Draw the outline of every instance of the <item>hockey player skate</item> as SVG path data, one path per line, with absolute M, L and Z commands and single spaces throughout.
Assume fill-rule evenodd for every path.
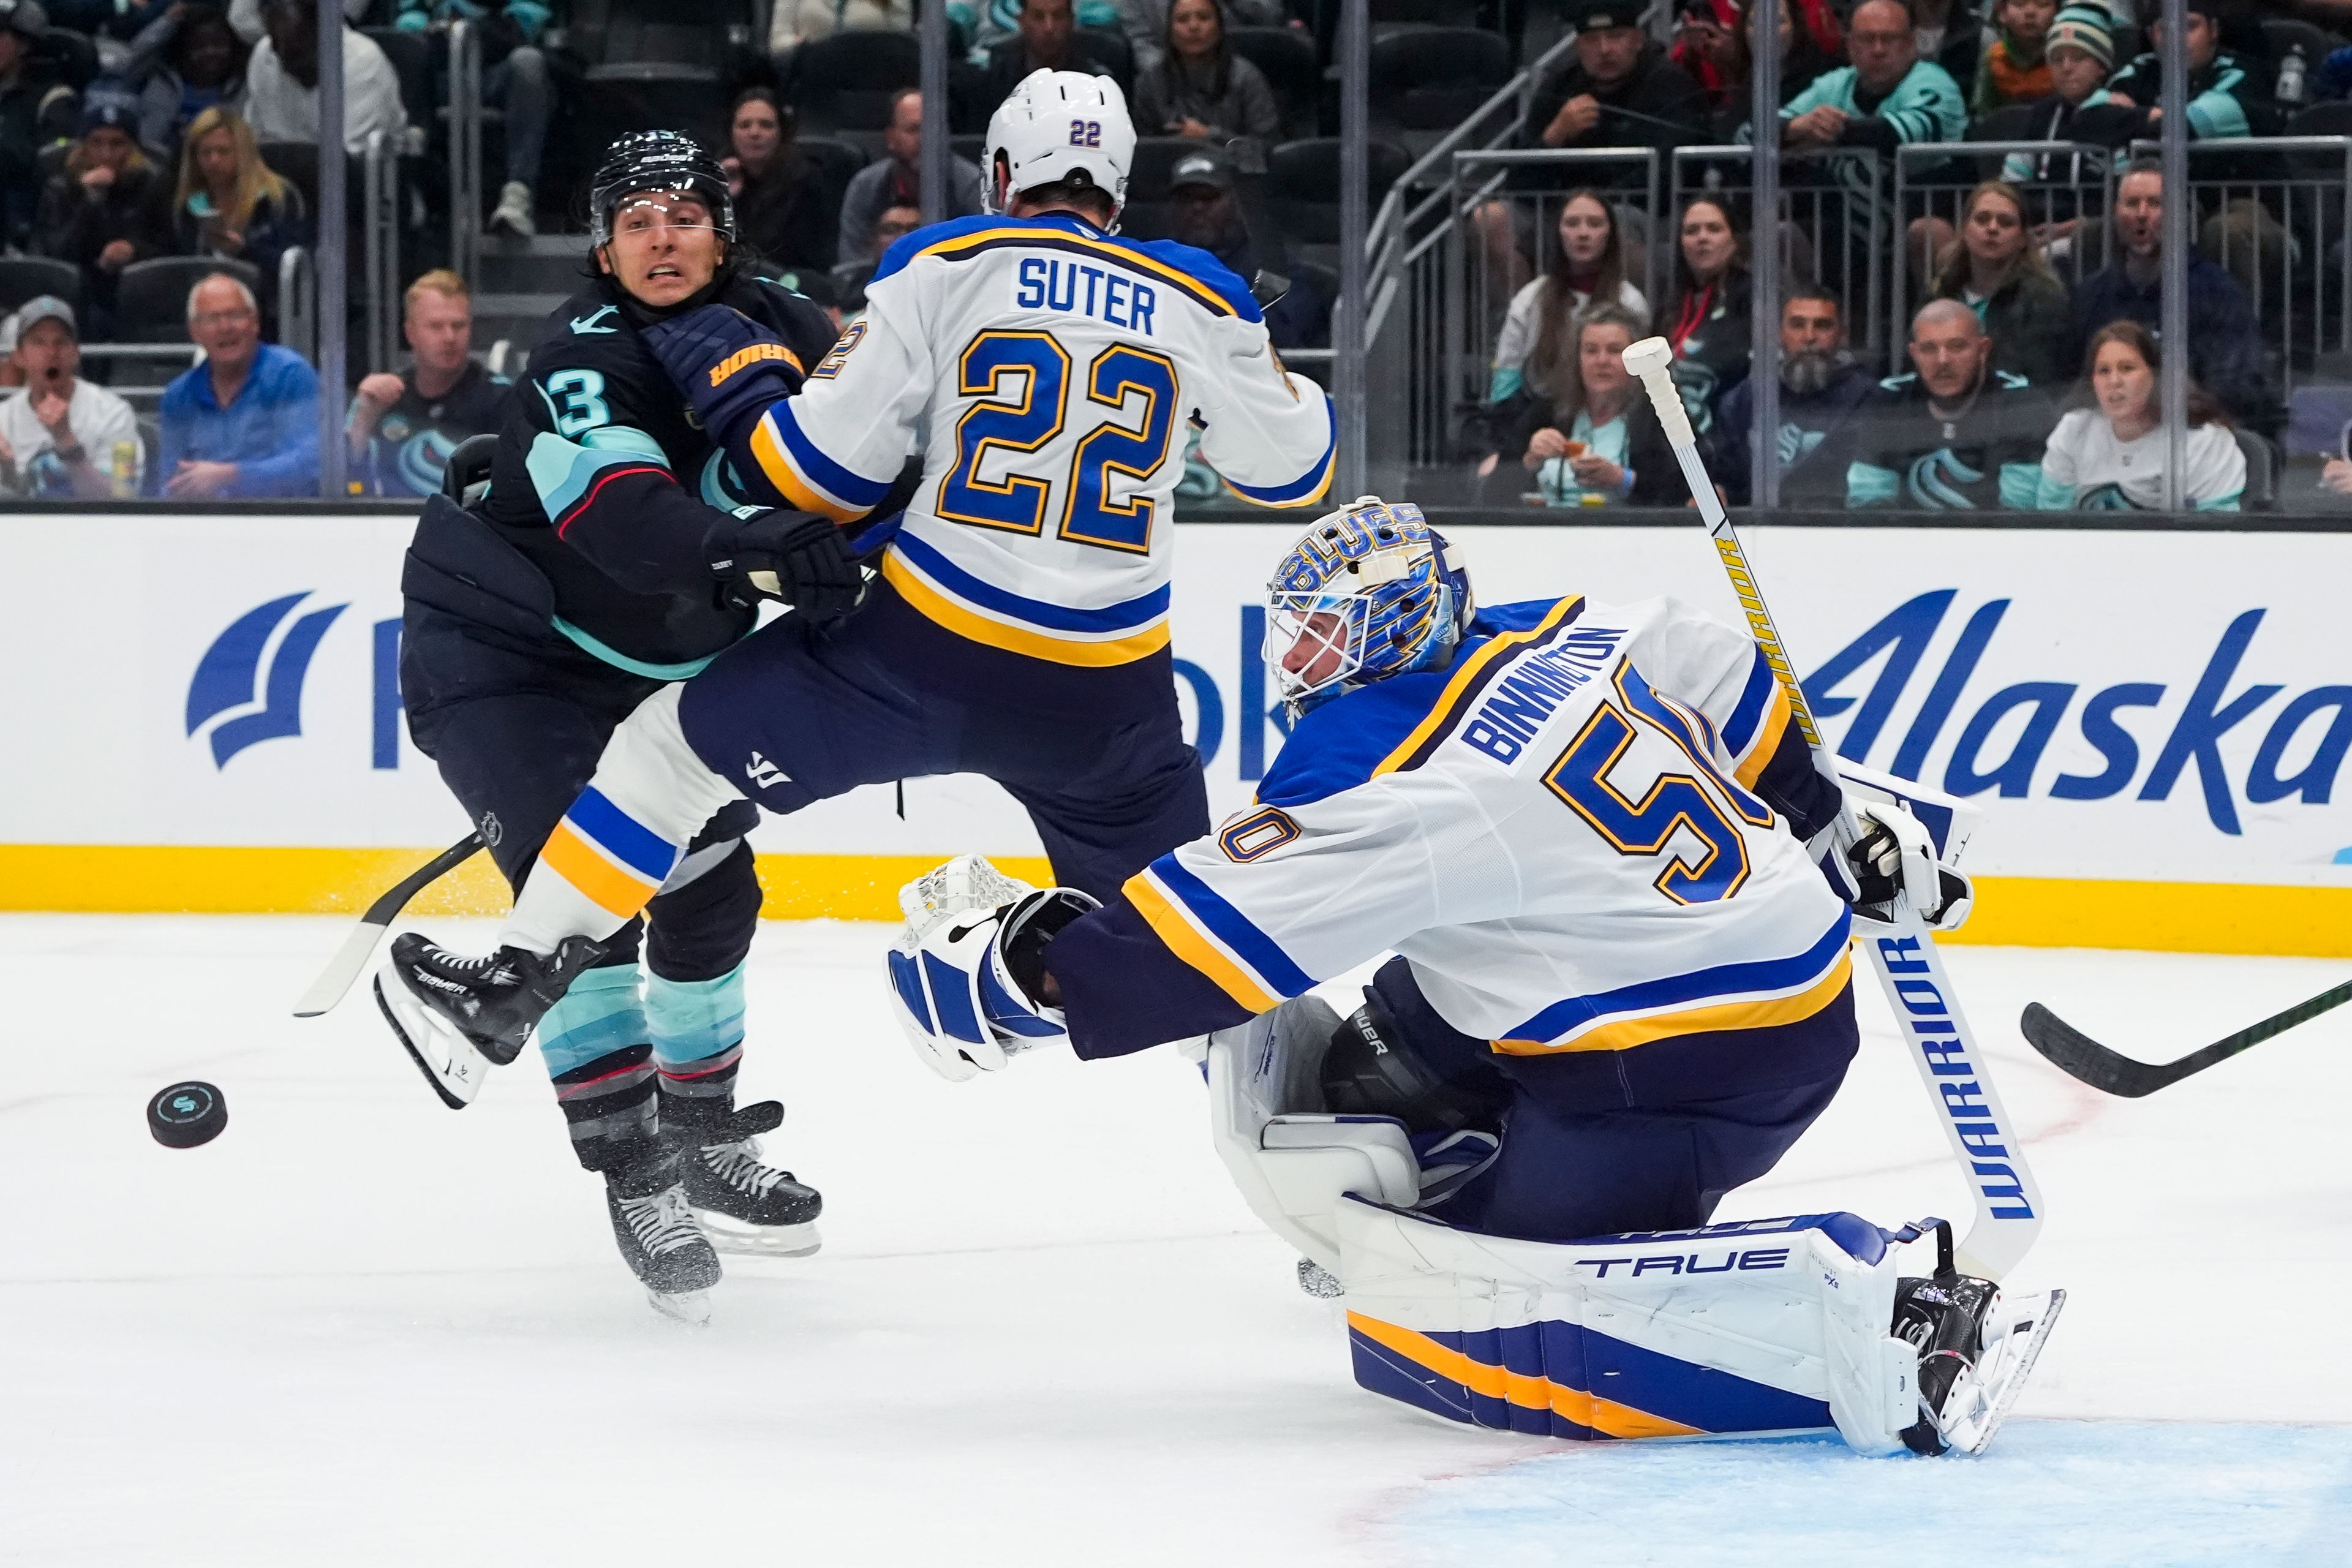
M 529 1040 L 535 1025 L 578 975 L 605 952 L 602 944 L 584 938 L 569 938 L 551 958 L 508 946 L 487 957 L 471 957 L 444 950 L 415 931 L 394 938 L 389 959 L 373 984 L 379 1005 L 390 1026 L 439 1097 L 451 1109 L 463 1109 L 478 1094 L 490 1067 L 510 1064 Z
M 678 1151 L 669 1150 L 630 1166 L 606 1173 L 608 1210 L 617 1245 L 624 1258 L 642 1284 L 654 1309 L 676 1320 L 696 1325 L 709 1322 L 711 1312 L 709 1291 L 723 1277 L 719 1258 L 696 1221 Z
M 1914 1452 L 1936 1456 L 1954 1447 L 1973 1455 L 1984 1451 L 2014 1404 L 2065 1301 L 2063 1289 L 2008 1300 L 1992 1281 L 1958 1273 L 1954 1267 L 1950 1226 L 1938 1221 L 1938 1268 L 1933 1279 L 1908 1277 L 1898 1279 L 1891 1333 L 1917 1349 L 1920 1419 L 1901 1435 Z
M 688 1201 L 704 1234 L 719 1252 L 758 1256 L 806 1256 L 822 1245 L 815 1222 L 823 1205 L 820 1193 L 796 1180 L 792 1173 L 761 1163 L 756 1135 L 774 1130 L 782 1121 L 782 1106 L 767 1100 L 735 1110 L 717 1125 L 688 1129 L 670 1135 L 681 1147 L 680 1169 Z

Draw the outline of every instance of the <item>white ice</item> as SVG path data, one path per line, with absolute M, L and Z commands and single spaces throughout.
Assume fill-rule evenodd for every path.
M 527 1057 L 462 1114 L 440 1108 L 359 992 L 328 1019 L 298 1024 L 286 1009 L 343 932 L 335 921 L 0 916 L 10 1072 L 0 1100 L 0 1562 L 52 1564 L 1132 1564 L 1803 1563 L 2346 1563 L 2352 1553 L 2351 1373 L 2346 1367 L 2345 1106 L 2352 1098 L 2352 1024 L 2338 1013 L 2146 1101 L 2107 1100 L 2044 1066 L 2013 1034 L 2027 999 L 2139 1056 L 2172 1057 L 2336 982 L 2340 963 L 1957 948 L 1950 959 L 2031 1142 L 2052 1219 L 2015 1284 L 2075 1293 L 2019 1415 L 1983 1461 L 1860 1460 L 1832 1441 L 1578 1446 L 1451 1426 L 1355 1388 L 1336 1309 L 1297 1293 L 1289 1252 L 1252 1221 L 1208 1147 L 1198 1076 L 1165 1051 L 1094 1067 L 1038 1058 L 960 1087 L 929 1077 L 895 1035 L 881 994 L 877 926 L 767 926 L 755 951 L 746 1092 L 791 1106 L 770 1152 L 825 1191 L 825 1250 L 807 1260 L 730 1260 L 714 1325 L 698 1332 L 655 1318 L 614 1255 L 596 1181 L 575 1169 L 541 1069 Z M 1886 1225 L 1965 1205 L 1914 1076 L 1870 995 L 1865 1049 L 1838 1102 L 1770 1180 L 1732 1194 L 1719 1218 L 1847 1207 Z M 153 1089 L 193 1076 L 226 1091 L 226 1133 L 189 1152 L 154 1144 L 141 1112 Z M 439 934 L 478 944 L 488 928 L 441 921 Z

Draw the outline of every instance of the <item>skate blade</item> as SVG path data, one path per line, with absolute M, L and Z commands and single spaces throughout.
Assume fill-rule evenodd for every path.
M 380 1011 L 397 1039 L 443 1103 L 451 1110 L 463 1110 L 475 1099 L 487 1077 L 491 1063 L 461 1037 L 438 1026 L 429 1011 L 407 996 L 397 984 L 387 989 L 380 973 L 372 984 Z
M 804 1257 L 817 1252 L 823 1244 L 814 1220 L 793 1226 L 756 1226 L 720 1213 L 697 1208 L 692 1213 L 712 1247 L 722 1254 L 772 1257 Z
M 664 1294 L 647 1287 L 646 1293 L 647 1300 L 656 1312 L 667 1318 L 691 1327 L 705 1327 L 710 1322 L 713 1313 L 712 1290 L 705 1289 Z
M 1979 1358 L 1976 1368 L 1957 1385 L 1947 1407 L 1953 1412 L 1939 1425 L 1944 1438 L 1952 1448 L 1976 1456 L 1986 1449 L 2018 1398 L 2064 1304 L 2067 1293 L 2062 1289 L 2000 1301 L 1995 1320 L 1995 1338 Z

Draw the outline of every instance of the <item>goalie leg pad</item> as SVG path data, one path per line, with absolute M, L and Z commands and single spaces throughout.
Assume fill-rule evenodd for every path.
M 1901 1430 L 1917 1418 L 1916 1351 L 1889 1332 L 1897 1274 L 1893 1242 L 1916 1232 L 1885 1232 L 1849 1214 L 1818 1215 L 1552 1244 L 1506 1238 L 1454 1228 L 1419 1215 L 1349 1196 L 1336 1205 L 1339 1265 L 1357 1381 L 1368 1389 L 1465 1424 L 1570 1438 L 1637 1438 L 1834 1428 L 1861 1453 L 1902 1452 Z

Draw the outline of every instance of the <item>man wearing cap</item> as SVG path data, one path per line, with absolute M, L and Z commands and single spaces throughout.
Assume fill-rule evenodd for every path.
M 79 139 L 59 173 L 47 183 L 36 223 L 33 248 L 40 254 L 74 263 L 83 269 L 89 296 L 98 302 L 98 330 L 103 334 L 112 303 L 115 279 L 129 263 L 166 253 L 170 247 L 168 199 L 162 188 L 165 180 L 138 144 L 139 106 L 136 98 L 110 82 L 93 83 L 83 103 Z
M 1706 142 L 1706 107 L 1701 88 L 1642 26 L 1646 0 L 1569 0 L 1565 18 L 1576 30 L 1573 59 L 1536 91 L 1522 133 L 1524 145 L 1548 148 L 1671 146 Z M 1574 184 L 1639 184 L 1640 165 L 1629 163 L 1621 172 L 1577 167 L 1568 176 Z
M 43 295 L 26 303 L 16 314 L 16 343 L 11 358 L 25 377 L 25 391 L 0 403 L 0 464 L 5 464 L 7 488 L 13 494 L 47 498 L 102 499 L 137 495 L 143 482 L 145 454 L 131 408 L 119 395 L 79 379 L 79 351 L 75 313 L 62 299 Z
M 1263 267 L 1279 272 L 1287 268 L 1280 256 L 1261 257 L 1237 199 L 1234 174 L 1229 159 L 1222 148 L 1206 147 L 1181 157 L 1171 171 L 1170 238 L 1210 253 L 1244 281 L 1255 281 Z M 1271 343 L 1277 350 L 1328 346 L 1329 305 L 1312 283 L 1293 274 L 1286 293 L 1262 308 Z
M 41 147 L 73 135 L 78 111 L 74 91 L 46 71 L 36 71 L 31 59 L 32 43 L 47 33 L 47 16 L 36 0 L 0 0 L 0 226 L 5 228 L 0 238 L 20 244 L 29 231 L 44 183 L 38 155 Z
M 205 351 L 205 359 L 168 384 L 160 404 L 161 438 L 155 470 L 160 494 L 176 500 L 309 495 L 316 490 L 319 469 L 319 383 L 313 369 L 291 349 L 259 342 L 259 308 L 250 289 L 232 274 L 217 273 L 199 280 L 187 301 L 190 335 Z

